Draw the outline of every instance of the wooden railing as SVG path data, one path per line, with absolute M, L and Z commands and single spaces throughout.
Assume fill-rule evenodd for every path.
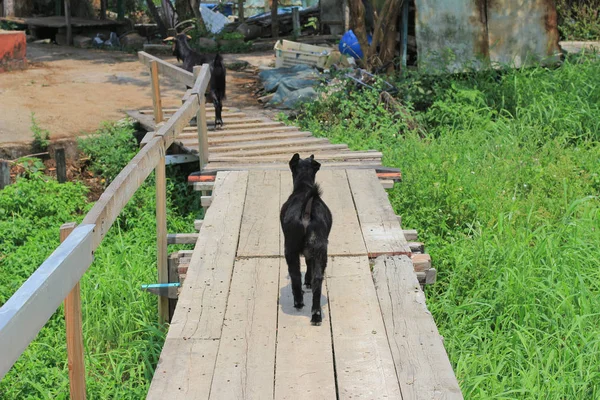
M 166 177 L 165 170 L 165 156 L 167 148 L 196 115 L 199 134 L 205 136 L 198 139 L 201 144 L 206 142 L 205 94 L 210 78 L 209 66 L 196 67 L 192 74 L 140 51 L 140 60 L 150 66 L 153 80 L 153 100 L 160 103 L 160 92 L 158 82 L 158 73 L 169 76 L 186 85 L 193 87 L 192 94 L 173 116 L 148 137 L 145 145 L 118 175 L 101 196 L 79 226 L 68 224 L 61 226 L 61 243 L 55 250 L 0 309 L 0 378 L 1 380 L 65 299 L 65 306 L 71 399 L 85 399 L 85 374 L 83 364 L 83 354 L 79 281 L 93 262 L 95 252 L 121 211 L 152 171 L 156 170 L 156 201 L 158 258 L 157 263 L 159 283 L 167 283 Z M 159 306 L 159 318 L 162 323 L 168 318 L 168 298 L 161 299 Z

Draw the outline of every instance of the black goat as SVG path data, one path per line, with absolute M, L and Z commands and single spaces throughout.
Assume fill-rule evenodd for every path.
M 294 307 L 301 309 L 304 305 L 300 266 L 300 254 L 304 254 L 307 266 L 305 277 L 305 286 L 313 289 L 311 324 L 320 325 L 322 321 L 321 298 L 322 283 L 327 262 L 328 237 L 333 223 L 332 215 L 328 207 L 321 198 L 321 190 L 315 182 L 315 176 L 321 165 L 312 156 L 302 160 L 296 152 L 289 163 L 293 179 L 293 192 L 281 208 L 280 221 L 284 235 L 285 247 L 285 255 L 288 266 L 294 300 Z
M 215 126 L 223 126 L 222 113 L 222 103 L 226 98 L 226 69 L 223 63 L 223 60 L 220 54 L 199 54 L 192 49 L 187 41 L 187 36 L 184 34 L 178 34 L 175 38 L 173 50 L 173 54 L 178 60 L 183 62 L 183 69 L 193 73 L 193 67 L 198 65 L 209 64 L 211 73 L 210 86 L 209 95 L 215 109 Z M 174 38 L 168 38 L 167 40 L 171 40 Z

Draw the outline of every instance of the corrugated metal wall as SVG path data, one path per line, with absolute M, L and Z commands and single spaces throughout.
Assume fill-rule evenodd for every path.
M 426 72 L 457 72 L 473 68 L 479 69 L 491 63 L 518 67 L 529 63 L 558 61 L 559 46 L 555 7 L 552 0 L 415 0 L 416 8 L 416 34 L 419 69 Z

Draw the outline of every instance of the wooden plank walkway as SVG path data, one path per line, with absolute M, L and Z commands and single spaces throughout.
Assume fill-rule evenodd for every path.
M 322 297 L 323 325 L 311 326 L 309 305 L 299 311 L 294 308 L 283 248 L 283 236 L 279 224 L 279 209 L 293 189 L 290 170 L 264 169 L 262 170 L 217 172 L 211 206 L 207 211 L 192 255 L 173 318 L 147 398 L 156 399 L 463 399 L 433 319 L 427 309 L 409 257 L 410 249 L 374 170 L 337 169 L 320 171 L 317 176 L 334 219 L 329 246 L 329 257 Z M 305 293 L 305 304 L 310 304 L 312 293 Z
M 327 138 L 316 138 L 310 133 L 260 115 L 249 115 L 241 110 L 231 107 L 223 107 L 224 126 L 220 129 L 214 129 L 214 107 L 207 105 L 209 155 L 208 162 L 203 170 L 206 174 L 221 171 L 268 169 L 287 170 L 292 153 L 298 152 L 303 157 L 313 154 L 321 163 L 323 169 L 340 169 L 351 168 L 384 169 L 382 162 L 382 153 L 374 150 L 362 151 L 351 151 L 346 144 L 332 144 Z M 198 154 L 198 136 L 194 120 L 175 140 L 184 153 Z M 155 131 L 157 127 L 154 121 L 153 109 L 127 111 L 128 115 L 136 120 L 148 131 Z M 163 115 L 166 120 L 175 114 L 176 109 L 163 108 Z M 399 172 L 399 170 L 388 168 L 385 170 Z

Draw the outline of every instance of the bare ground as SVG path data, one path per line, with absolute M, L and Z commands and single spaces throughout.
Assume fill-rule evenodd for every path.
M 136 55 L 113 51 L 88 50 L 45 44 L 28 44 L 27 57 L 31 67 L 25 70 L 0 74 L 0 147 L 8 147 L 14 143 L 30 143 L 34 137 L 31 131 L 31 114 L 35 112 L 35 117 L 40 127 L 49 130 L 52 139 L 70 138 L 96 130 L 103 121 L 115 121 L 126 116 L 124 112 L 128 110 L 152 107 L 149 72 L 138 60 Z M 258 104 L 252 95 L 256 89 L 256 74 L 252 70 L 239 71 L 228 71 L 227 106 L 258 108 Z M 161 95 L 164 107 L 178 107 L 185 88 L 167 79 L 161 79 Z M 244 60 L 255 66 L 269 64 L 274 57 L 272 52 L 244 55 L 225 55 L 225 62 Z M 168 62 L 175 62 L 174 58 L 167 58 Z

